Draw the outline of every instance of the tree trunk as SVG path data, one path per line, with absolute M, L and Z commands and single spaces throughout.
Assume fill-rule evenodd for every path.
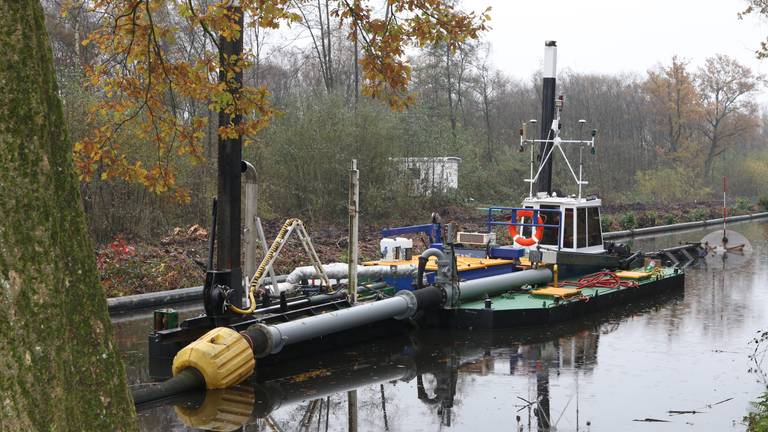
M 482 76 L 482 88 L 483 108 L 483 112 L 485 123 L 486 130 L 487 148 L 487 161 L 493 163 L 494 159 L 491 131 L 490 107 L 490 103 L 487 85 L 486 77 Z
M 452 88 L 451 69 L 451 54 L 450 47 L 446 42 L 446 64 L 447 86 L 448 84 L 447 92 L 449 107 L 449 114 L 450 118 L 451 130 L 453 138 L 455 144 L 457 138 L 456 129 L 456 119 L 453 104 Z
M 5 53 L 0 65 L 0 200 L 0 382 L 0 431 L 54 430 L 136 430 L 135 411 L 127 389 L 123 365 L 115 346 L 104 294 L 100 286 L 92 245 L 88 236 L 52 64 L 52 52 L 46 33 L 42 8 L 36 0 L 0 0 L 0 43 Z
M 354 44 L 353 48 L 354 52 L 354 86 L 355 104 L 357 104 L 359 99 L 359 59 L 358 40 L 359 34 L 357 21 L 355 18 L 354 40 Z M 358 4 L 358 0 L 355 0 L 354 5 L 354 9 L 356 12 Z

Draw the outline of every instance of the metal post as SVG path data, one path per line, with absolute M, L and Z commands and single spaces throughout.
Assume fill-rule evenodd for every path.
M 348 400 L 348 420 L 349 432 L 357 432 L 358 428 L 357 391 L 358 390 L 352 390 L 347 392 Z
M 579 168 L 578 189 L 578 198 L 581 199 L 582 195 L 582 187 L 583 181 L 582 183 L 583 165 L 583 160 L 582 156 L 583 148 L 580 144 L 579 146 Z
M 534 146 L 532 143 L 530 146 L 530 171 L 529 180 L 530 178 L 529 187 L 529 198 L 533 198 L 533 190 L 534 168 Z
M 385 431 L 389 431 L 389 427 L 388 422 L 386 407 L 386 401 L 384 389 L 384 384 L 380 384 L 380 388 L 381 400 L 382 408 L 384 423 L 384 427 Z
M 219 209 L 217 247 L 217 269 L 231 271 L 229 301 L 237 307 L 241 307 L 243 298 L 242 273 L 240 266 L 241 234 L 241 181 L 242 137 L 226 138 L 218 137 L 218 183 L 217 192 Z M 236 39 L 229 40 L 223 36 L 219 36 L 220 57 L 219 82 L 225 83 L 228 92 L 233 95 L 235 101 L 242 85 L 243 74 L 241 69 L 235 70 L 230 67 L 231 58 L 241 59 L 243 51 L 243 35 L 242 30 Z M 230 114 L 221 109 L 218 118 L 219 127 L 231 124 L 236 126 L 241 123 L 240 113 Z M 243 28 L 243 14 L 240 5 L 236 3 L 228 8 L 228 13 L 237 16 L 238 25 Z
M 579 176 L 578 180 L 579 186 L 579 193 L 578 198 L 581 199 L 582 195 L 583 173 L 583 143 L 579 143 Z M 586 121 L 580 118 L 579 123 L 579 138 L 578 136 L 579 141 L 583 141 L 583 126 L 585 125 Z
M 726 201 L 727 185 L 727 177 L 723 175 L 723 247 L 725 247 L 727 242 L 727 228 L 726 224 L 727 214 L 727 205 Z
M 257 265 L 256 260 L 257 238 L 258 232 L 256 226 L 258 191 L 257 181 L 255 168 L 249 162 L 243 161 L 245 186 L 245 213 L 243 235 L 242 240 L 244 248 L 244 260 L 243 265 L 245 284 L 247 285 L 251 277 L 253 277 Z
M 358 254 L 358 233 L 359 211 L 359 171 L 357 168 L 357 160 L 353 159 L 351 165 L 349 187 L 349 230 L 348 253 L 349 268 L 348 273 L 348 295 L 351 302 L 355 303 L 357 299 L 357 292 L 358 280 L 357 276 Z
M 542 365 L 541 369 L 537 370 L 536 375 L 537 397 L 537 410 L 536 410 L 538 430 L 549 431 L 551 426 L 550 415 L 550 398 L 549 371 L 549 367 Z M 542 363 L 544 364 L 546 360 L 542 359 Z
M 260 219 L 258 216 L 258 180 L 255 167 L 247 161 L 243 161 L 244 170 L 245 192 L 245 213 L 244 222 L 245 226 L 243 232 L 244 254 L 243 271 L 244 269 L 244 281 L 246 286 L 254 275 L 258 264 L 256 260 L 258 247 L 262 248 L 265 255 L 268 251 L 269 247 L 266 241 Z M 273 267 L 270 265 L 267 270 L 272 280 L 273 293 L 276 293 L 277 285 Z
M 542 140 L 550 140 L 555 137 L 551 133 L 552 124 L 554 119 L 555 105 L 556 69 L 556 52 L 557 50 L 556 41 L 545 41 L 545 54 L 543 76 L 542 101 L 541 132 L 540 136 Z M 550 158 L 541 169 L 541 176 L 538 182 L 537 192 L 552 193 L 552 159 Z M 539 158 L 541 164 L 552 147 L 552 143 L 548 142 L 541 142 Z

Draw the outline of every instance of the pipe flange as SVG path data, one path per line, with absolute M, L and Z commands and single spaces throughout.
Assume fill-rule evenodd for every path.
M 402 382 L 409 382 L 416 378 L 417 374 L 417 366 L 412 358 L 406 357 L 403 362 L 405 364 L 401 365 L 405 368 L 405 373 L 401 378 L 397 379 Z
M 394 318 L 400 320 L 409 318 L 413 316 L 417 312 L 418 308 L 418 302 L 416 297 L 412 291 L 408 290 L 401 290 L 396 294 L 397 296 L 404 297 L 407 303 L 407 309 L 404 313 L 394 316 Z
M 446 290 L 444 285 L 440 287 L 441 299 L 443 308 L 444 307 L 448 307 L 449 306 L 449 302 L 447 290 Z
M 262 350 L 257 351 L 256 347 L 252 347 L 254 356 L 257 358 L 262 358 L 272 354 L 276 347 L 278 351 L 282 346 L 282 341 L 279 335 L 279 331 L 273 327 L 262 323 L 259 323 L 252 326 L 265 335 L 267 342 Z M 277 331 L 277 336 L 272 332 Z

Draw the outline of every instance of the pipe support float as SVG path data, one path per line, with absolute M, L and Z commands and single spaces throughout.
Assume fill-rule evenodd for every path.
M 207 333 L 178 352 L 173 361 L 172 371 L 175 376 L 185 369 L 194 368 L 202 375 L 205 381 L 206 388 L 211 389 L 227 388 L 236 385 L 251 375 L 256 367 L 251 348 L 246 340 L 236 331 L 226 327 L 217 327 Z

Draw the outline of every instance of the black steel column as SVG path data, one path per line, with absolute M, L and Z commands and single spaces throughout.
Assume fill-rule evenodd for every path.
M 540 136 L 542 140 L 550 139 L 554 138 L 551 131 L 555 110 L 556 66 L 556 41 L 545 41 L 545 55 L 543 75 L 542 100 L 541 131 Z M 552 191 L 552 158 L 550 158 L 542 169 L 537 182 L 537 191 L 551 193 Z M 543 143 L 540 146 L 539 160 L 540 164 L 551 148 L 551 144 Z
M 537 395 L 538 404 L 536 409 L 537 425 L 537 431 L 549 431 L 551 426 L 549 375 L 549 366 L 544 363 L 548 360 L 541 357 L 542 367 L 536 373 Z
M 236 306 L 241 307 L 243 294 L 242 279 L 242 271 L 240 267 L 241 235 L 241 181 L 242 137 L 232 138 L 218 137 L 218 182 L 217 193 L 218 197 L 217 248 L 217 270 L 231 271 L 230 287 L 233 291 L 229 297 L 230 302 Z M 236 96 L 242 86 L 242 69 L 236 72 L 230 67 L 233 54 L 238 60 L 243 54 L 243 14 L 240 6 L 229 6 L 229 12 L 238 16 L 238 21 L 241 31 L 237 39 L 229 40 L 224 37 L 219 36 L 220 60 L 219 81 L 226 83 L 228 92 Z M 222 110 L 219 114 L 218 122 L 220 127 L 228 124 L 239 125 L 241 121 L 241 115 L 228 114 Z

